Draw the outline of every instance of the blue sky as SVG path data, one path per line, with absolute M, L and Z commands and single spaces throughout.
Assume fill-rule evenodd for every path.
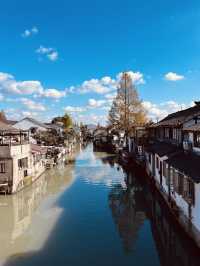
M 171 0 L 167 1 L 155 0 L 127 0 L 123 1 L 113 0 L 103 0 L 67 1 L 62 0 L 42 1 L 8 0 L 1 3 L 0 18 L 0 107 L 6 111 L 7 115 L 11 118 L 19 119 L 27 115 L 31 115 L 43 120 L 47 120 L 66 111 L 70 112 L 78 121 L 93 122 L 105 121 L 108 109 L 115 91 L 118 74 L 123 71 L 131 71 L 141 98 L 142 98 L 150 116 L 154 119 L 160 118 L 171 112 L 190 106 L 193 100 L 199 100 L 200 66 L 200 1 Z

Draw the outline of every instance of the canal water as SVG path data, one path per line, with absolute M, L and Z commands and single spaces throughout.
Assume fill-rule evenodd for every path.
M 60 165 L 56 168 L 49 170 L 31 186 L 12 196 L 0 196 L 0 264 L 9 266 L 50 265 L 89 266 L 111 265 L 120 266 L 136 265 L 145 266 L 195 266 L 200 265 L 200 252 L 195 250 L 187 240 L 181 234 L 170 219 L 169 215 L 142 180 L 141 174 L 135 171 L 129 172 L 124 171 L 116 162 L 114 155 L 93 151 L 93 145 L 89 145 L 79 152 L 74 163 L 67 166 Z

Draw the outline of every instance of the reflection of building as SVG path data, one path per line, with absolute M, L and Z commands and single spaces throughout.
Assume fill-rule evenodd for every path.
M 127 185 L 127 189 L 125 190 L 119 185 L 112 190 L 109 196 L 109 203 L 113 216 L 113 218 L 117 226 L 125 250 L 131 251 L 133 248 L 140 228 L 145 220 L 149 220 L 153 237 L 155 242 L 161 265 L 164 266 L 195 266 L 199 265 L 200 258 L 199 249 L 195 247 L 193 242 L 189 241 L 187 236 L 183 234 L 178 225 L 174 220 L 169 211 L 163 203 L 160 196 L 152 192 L 146 182 L 142 183 L 142 175 L 138 172 L 136 177 L 132 174 L 127 174 L 126 181 Z
M 48 236 L 47 234 L 53 227 L 61 211 L 59 207 L 56 205 L 56 201 L 59 196 L 59 192 L 71 185 L 73 181 L 73 166 L 68 166 L 66 167 L 60 166 L 60 168 L 55 168 L 46 172 L 30 186 L 24 189 L 16 194 L 8 196 L 0 196 L 0 210 L 1 214 L 0 225 L 0 241 L 2 244 L 0 250 L 0 260 L 14 254 L 26 251 L 40 248 L 41 242 L 44 242 Z M 52 211 L 50 221 L 48 217 L 50 211 Z
M 137 198 L 140 197 L 141 191 L 140 187 L 136 185 L 130 189 L 131 188 L 124 190 L 121 185 L 114 186 L 109 195 L 109 205 L 112 212 L 113 218 L 118 229 L 120 237 L 122 241 L 125 251 L 130 252 L 133 248 L 135 241 L 136 241 L 138 232 L 145 219 L 145 214 L 144 210 L 143 205 L 138 202 Z
M 10 252 L 13 248 L 17 247 L 14 245 L 15 241 L 20 241 L 20 236 L 22 236 L 26 231 L 30 225 L 32 220 L 32 216 L 34 212 L 38 207 L 41 201 L 47 192 L 47 182 L 45 176 L 43 176 L 34 183 L 33 186 L 21 191 L 14 195 L 7 197 L 2 196 L 0 199 L 0 210 L 1 214 L 0 225 L 0 242 L 5 244 L 0 248 L 0 257 L 6 256 L 6 254 Z
M 193 243 L 189 242 L 188 239 L 183 236 L 181 231 L 177 227 L 171 219 L 169 214 L 165 207 L 156 199 L 154 194 L 153 197 L 149 192 L 147 202 L 148 202 L 150 213 L 150 217 L 152 232 L 156 245 L 160 260 L 161 266 L 195 266 L 199 265 L 200 258 L 199 251 L 197 248 L 193 246 Z

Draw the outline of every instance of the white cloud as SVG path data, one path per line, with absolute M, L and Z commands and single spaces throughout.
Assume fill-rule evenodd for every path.
M 0 101 L 3 101 L 4 99 L 4 97 L 1 93 L 0 95 Z
M 46 110 L 45 106 L 40 103 L 39 103 L 27 98 L 21 98 L 20 100 L 24 106 L 30 110 L 42 111 L 46 111 Z
M 103 80 L 94 79 L 92 79 L 88 81 L 84 81 L 80 87 L 79 90 L 80 93 L 91 93 L 104 94 L 110 92 L 112 88 L 113 87 L 109 85 L 111 84 L 106 84 L 106 85 L 101 81 Z
M 38 116 L 42 113 L 40 112 L 38 113 L 33 111 L 23 110 L 12 108 L 7 108 L 6 110 L 5 108 L 6 117 L 7 117 L 11 120 L 18 121 L 28 116 L 29 117 L 34 117 L 38 118 Z
M 22 111 L 21 114 L 23 117 L 37 117 L 38 115 L 38 113 L 34 112 L 26 111 Z
M 79 123 L 82 122 L 86 124 L 98 124 L 98 123 L 102 125 L 106 125 L 107 119 L 107 115 L 103 115 L 91 114 L 79 114 L 73 118 Z
M 43 88 L 40 82 L 38 81 L 24 81 L 20 82 L 16 82 L 12 87 L 14 90 L 15 91 L 19 94 L 26 94 L 41 93 L 43 89 Z
M 141 84 L 145 84 L 145 81 L 142 73 L 138 71 L 138 72 L 129 71 L 125 72 L 128 73 L 132 80 L 133 84 L 137 85 Z M 121 72 L 117 75 L 117 79 L 120 80 L 123 74 L 123 72 Z
M 35 52 L 38 54 L 42 55 L 46 55 L 46 56 L 50 61 L 54 61 L 58 60 L 59 55 L 56 49 L 49 47 L 45 47 L 41 45 Z
M 50 53 L 46 56 L 50 59 L 48 60 L 54 61 L 58 60 L 58 52 L 56 51 L 54 51 Z
M 41 83 L 38 81 L 16 81 L 13 76 L 7 73 L 4 73 L 0 72 L 0 91 L 3 91 L 8 93 L 21 94 L 27 94 L 40 93 L 43 89 Z
M 35 27 L 30 28 L 32 29 L 27 29 L 22 33 L 22 37 L 25 38 L 27 38 L 31 36 L 31 35 L 35 35 L 38 34 L 39 31 L 37 27 L 33 26 Z
M 101 106 L 105 105 L 106 101 L 105 100 L 101 100 L 89 99 L 88 102 L 88 107 L 90 108 L 94 108 L 103 107 Z
M 43 91 L 40 95 L 44 97 L 49 98 L 57 99 L 57 100 L 65 96 L 66 96 L 66 92 L 65 91 L 61 91 L 56 89 L 47 89 Z
M 86 108 L 84 107 L 79 107 L 71 106 L 67 106 L 63 108 L 65 112 L 74 113 L 78 113 L 86 111 Z
M 38 28 L 34 26 L 32 29 L 32 33 L 37 34 L 39 32 Z
M 172 101 L 167 101 L 162 103 L 156 104 L 153 103 L 149 101 L 144 101 L 143 104 L 144 108 L 145 108 L 150 119 L 151 119 L 154 121 L 160 120 L 167 116 L 169 114 L 175 112 L 191 107 L 194 103 L 192 102 L 187 104 L 183 103 L 179 103 L 171 100 Z
M 71 92 L 83 93 L 83 94 L 87 93 L 106 94 L 108 95 L 116 91 L 118 83 L 123 73 L 122 72 L 118 74 L 117 75 L 115 79 L 113 79 L 108 76 L 102 77 L 101 79 L 97 79 L 93 78 L 85 81 L 79 86 L 74 87 L 73 85 Z M 138 85 L 140 84 L 144 84 L 145 82 L 144 78 L 142 73 L 138 72 L 129 71 L 128 73 L 131 77 L 134 84 Z
M 0 92 L 2 92 L 12 95 L 10 94 L 16 95 L 14 94 L 21 95 L 30 95 L 34 94 L 35 97 L 39 97 L 37 96 L 48 98 L 57 99 L 57 100 L 61 98 L 66 96 L 66 91 L 64 90 L 58 90 L 54 88 L 52 89 L 45 89 L 40 82 L 41 81 L 16 81 L 14 77 L 11 75 L 7 73 L 0 72 Z
M 182 75 L 180 75 L 176 73 L 172 72 L 167 72 L 169 73 L 165 74 L 165 79 L 169 81 L 176 81 L 183 80 L 185 77 Z
M 49 48 L 42 46 L 40 46 L 36 51 L 36 53 L 41 54 L 47 54 L 53 51 L 53 48 Z
M 0 72 L 0 82 L 3 82 L 8 80 L 13 79 L 13 76 L 7 73 Z
M 116 85 L 116 81 L 110 77 L 108 76 L 104 76 L 106 77 L 101 78 L 101 83 L 104 85 L 110 85 L 108 86 L 112 85 L 115 86 Z
M 117 93 L 115 92 L 111 94 L 107 94 L 106 93 L 105 98 L 109 100 L 113 100 L 117 95 Z

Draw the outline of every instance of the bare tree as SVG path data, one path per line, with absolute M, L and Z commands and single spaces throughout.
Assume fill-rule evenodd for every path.
M 131 77 L 128 73 L 124 72 L 122 75 L 121 79 L 120 79 L 118 88 L 117 95 L 113 101 L 108 117 L 109 123 L 113 128 L 117 129 L 121 129 L 125 130 L 128 135 L 131 130 L 131 129 L 138 125 L 140 125 L 146 123 L 147 121 L 146 113 L 141 101 L 139 98 L 137 91 L 134 85 Z

